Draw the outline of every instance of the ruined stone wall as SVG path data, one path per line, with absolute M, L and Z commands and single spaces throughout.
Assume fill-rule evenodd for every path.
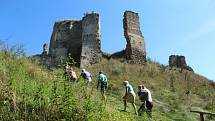
M 86 67 L 89 65 L 100 62 L 102 58 L 103 53 L 101 52 L 100 43 L 100 21 L 99 14 L 93 12 L 85 15 L 80 21 L 68 20 L 57 21 L 54 26 L 54 27 L 50 43 L 49 54 L 51 58 L 53 65 L 59 64 L 63 60 L 65 61 L 68 57 L 69 53 L 74 60 L 78 63 L 81 68 Z M 124 14 L 123 26 L 124 28 L 124 34 L 127 42 L 126 49 L 117 53 L 113 54 L 112 58 L 113 57 L 117 57 L 126 58 L 130 63 L 141 64 L 146 64 L 146 53 L 145 49 L 144 38 L 140 30 L 139 18 L 138 14 L 127 10 Z M 109 44 L 114 44 L 113 42 Z
M 99 15 L 96 13 L 90 13 L 92 14 L 87 14 L 82 20 L 82 29 L 83 27 L 82 36 L 82 45 L 81 58 L 81 62 L 80 67 L 85 67 L 91 64 L 93 64 L 101 61 L 102 55 L 100 45 L 100 22 Z
M 82 44 L 82 22 L 80 21 L 76 22 L 78 21 L 74 21 L 70 27 L 71 28 L 70 31 L 70 38 L 68 42 L 68 54 L 70 54 L 70 55 L 75 61 L 76 62 L 79 64 L 80 64 L 80 59 Z
M 66 20 L 58 21 L 55 23 L 52 35 L 50 42 L 49 54 L 52 59 L 53 66 L 54 65 L 59 64 L 62 60 L 66 60 L 67 59 L 69 55 L 75 60 L 79 66 L 84 67 L 88 66 L 88 65 L 96 63 L 100 61 L 101 60 L 100 39 L 100 25 L 99 14 L 95 13 L 91 13 L 85 15 L 82 20 L 78 21 L 70 20 Z
M 53 31 L 52 36 L 50 42 L 49 54 L 51 55 L 53 61 L 55 61 L 52 63 L 61 63 L 59 62 L 63 60 L 65 61 L 69 53 L 71 53 L 72 57 L 74 58 L 76 62 L 80 62 L 81 45 L 82 31 L 82 25 L 80 21 L 66 20 L 61 20 L 63 21 L 59 21 L 55 22 Z
M 185 56 L 176 55 L 172 55 L 170 56 L 169 57 L 169 66 L 171 67 L 175 67 L 185 69 L 191 71 L 193 71 L 193 69 L 187 65 L 186 61 Z
M 145 64 L 146 62 L 146 53 L 145 49 L 144 38 L 141 31 L 140 30 L 140 25 L 138 13 L 135 13 L 131 11 L 126 11 L 124 14 L 123 24 L 124 30 L 124 35 L 126 39 L 127 43 L 126 48 L 126 57 L 129 61 L 129 62 L 137 64 Z
M 183 67 L 187 65 L 186 63 L 185 56 L 174 55 L 170 55 L 172 56 L 169 56 L 169 66 L 172 67 Z

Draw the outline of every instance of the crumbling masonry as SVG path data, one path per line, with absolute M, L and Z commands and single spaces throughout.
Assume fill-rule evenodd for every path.
M 123 24 L 124 30 L 124 35 L 126 39 L 127 43 L 126 48 L 126 57 L 129 61 L 129 62 L 137 64 L 145 64 L 146 62 L 146 53 L 145 49 L 144 38 L 141 31 L 140 30 L 140 25 L 138 13 L 135 13 L 131 11 L 126 11 L 124 14 Z
M 175 67 L 183 69 L 188 70 L 193 72 L 193 69 L 189 66 L 187 64 L 185 58 L 185 56 L 176 55 L 173 55 L 169 56 L 169 66 L 171 67 Z
M 40 60 L 40 64 L 51 66 L 55 66 L 62 62 L 65 62 L 70 55 L 78 65 L 82 68 L 86 67 L 93 64 L 100 62 L 103 58 L 107 57 L 118 58 L 125 60 L 130 63 L 135 64 L 139 64 L 143 65 L 146 64 L 146 52 L 145 48 L 144 37 L 140 29 L 140 23 L 138 13 L 130 11 L 125 11 L 124 16 L 123 22 L 124 34 L 127 44 L 125 49 L 121 51 L 115 53 L 110 56 L 101 51 L 100 34 L 100 21 L 99 14 L 93 12 L 87 14 L 80 20 L 63 20 L 55 22 L 50 42 L 49 51 L 48 48 L 48 44 L 43 44 L 43 50 L 42 54 L 38 55 L 41 59 Z M 169 67 L 176 67 L 192 71 L 194 70 L 186 64 L 185 56 L 171 55 L 169 58 Z
M 93 12 L 85 15 L 80 21 L 74 20 L 63 20 L 55 22 L 50 42 L 48 57 L 51 64 L 49 65 L 56 65 L 62 62 L 65 62 L 70 55 L 78 64 L 82 68 L 92 64 L 100 62 L 102 58 L 105 54 L 101 52 L 100 43 L 100 21 L 99 14 Z M 129 63 L 142 64 L 146 64 L 146 53 L 144 45 L 144 38 L 140 30 L 140 25 L 139 18 L 138 14 L 131 11 L 126 11 L 124 14 L 123 24 L 124 30 L 124 34 L 127 42 L 126 49 L 122 51 L 122 55 L 124 55 L 119 58 L 125 58 Z M 45 49 L 45 54 L 47 51 Z M 48 45 L 43 45 L 46 46 Z
M 58 21 L 55 23 L 50 43 L 49 54 L 53 61 L 51 62 L 57 64 L 61 62 L 59 61 L 64 61 L 70 56 L 78 63 L 80 67 L 85 67 L 91 64 L 97 63 L 101 60 L 101 56 L 102 54 L 100 48 L 100 24 L 99 15 L 96 13 L 92 13 L 90 14 L 86 14 L 83 18 L 82 20 L 78 21 L 70 20 L 66 20 Z
M 82 23 L 82 46 L 81 57 L 81 61 L 80 63 L 81 67 L 85 67 L 91 64 L 93 64 L 101 61 L 102 55 L 100 43 L 100 26 L 99 15 L 97 14 L 88 14 L 83 18 Z

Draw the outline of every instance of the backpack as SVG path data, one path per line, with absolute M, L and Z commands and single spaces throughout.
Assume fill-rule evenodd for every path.
M 91 76 L 89 72 L 85 72 L 83 73 L 82 74 L 84 79 L 89 79 L 90 75 Z
M 87 79 L 86 73 L 82 73 L 82 77 L 85 79 Z
M 148 92 L 147 91 L 142 89 L 142 90 L 138 92 L 139 99 L 143 102 L 148 100 Z
M 106 86 L 107 86 L 107 81 L 101 81 L 101 85 Z

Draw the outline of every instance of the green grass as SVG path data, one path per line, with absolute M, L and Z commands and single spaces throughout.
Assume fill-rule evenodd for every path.
M 135 115 L 132 107 L 130 104 L 127 112 L 122 112 L 123 106 L 122 98 L 124 93 L 122 82 L 128 80 L 133 86 L 136 92 L 138 84 L 143 84 L 152 91 L 152 95 L 154 103 L 153 114 L 153 121 L 198 121 L 199 119 L 198 115 L 189 112 L 191 107 L 196 107 L 213 112 L 215 112 L 215 87 L 214 83 L 197 74 L 185 71 L 182 72 L 178 69 L 170 69 L 155 62 L 149 61 L 146 66 L 134 65 L 123 63 L 118 60 L 104 60 L 100 63 L 87 68 L 93 75 L 93 84 L 87 88 L 82 78 L 78 83 L 68 82 L 63 75 L 63 69 L 54 69 L 51 71 L 35 64 L 36 60 L 32 58 L 23 57 L 19 58 L 8 53 L 0 52 L 0 120 L 36 120 L 60 120 L 64 121 L 68 120 L 77 121 L 82 121 L 86 120 L 91 121 L 136 121 L 149 120 L 146 115 L 140 116 Z M 97 77 L 100 70 L 104 72 L 108 78 L 109 82 L 109 87 L 107 91 L 107 96 L 108 100 L 106 106 L 102 99 L 99 90 L 96 90 Z M 78 76 L 81 69 L 74 67 Z M 215 120 L 214 117 L 207 116 L 207 120 Z M 137 107 L 139 108 L 141 102 L 137 99 Z M 190 91 L 190 95 L 186 95 L 186 91 Z

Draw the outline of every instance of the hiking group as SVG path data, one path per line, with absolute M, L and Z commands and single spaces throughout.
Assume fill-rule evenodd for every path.
M 142 103 L 138 110 L 137 110 L 135 102 L 136 100 L 136 94 L 134 91 L 133 87 L 128 81 L 124 81 L 123 84 L 125 89 L 125 93 L 123 97 L 124 106 L 124 110 L 122 111 L 126 111 L 127 107 L 127 103 L 131 103 L 134 109 L 135 114 L 142 115 L 145 111 L 150 119 L 152 116 L 152 111 L 153 105 L 151 93 L 149 89 L 148 89 L 143 85 L 139 85 L 137 94 L 139 98 L 139 99 Z M 107 102 L 106 91 L 108 87 L 108 81 L 106 76 L 101 70 L 98 75 L 97 90 L 100 88 L 101 94 L 104 101 Z M 78 79 L 76 74 L 72 67 L 71 68 L 67 62 L 65 65 L 65 72 L 64 74 L 66 78 L 67 79 L 71 81 L 76 82 Z M 86 70 L 87 69 L 82 69 L 80 76 L 82 78 L 83 78 L 86 83 L 87 86 L 90 86 L 92 82 L 92 77 L 91 73 Z

